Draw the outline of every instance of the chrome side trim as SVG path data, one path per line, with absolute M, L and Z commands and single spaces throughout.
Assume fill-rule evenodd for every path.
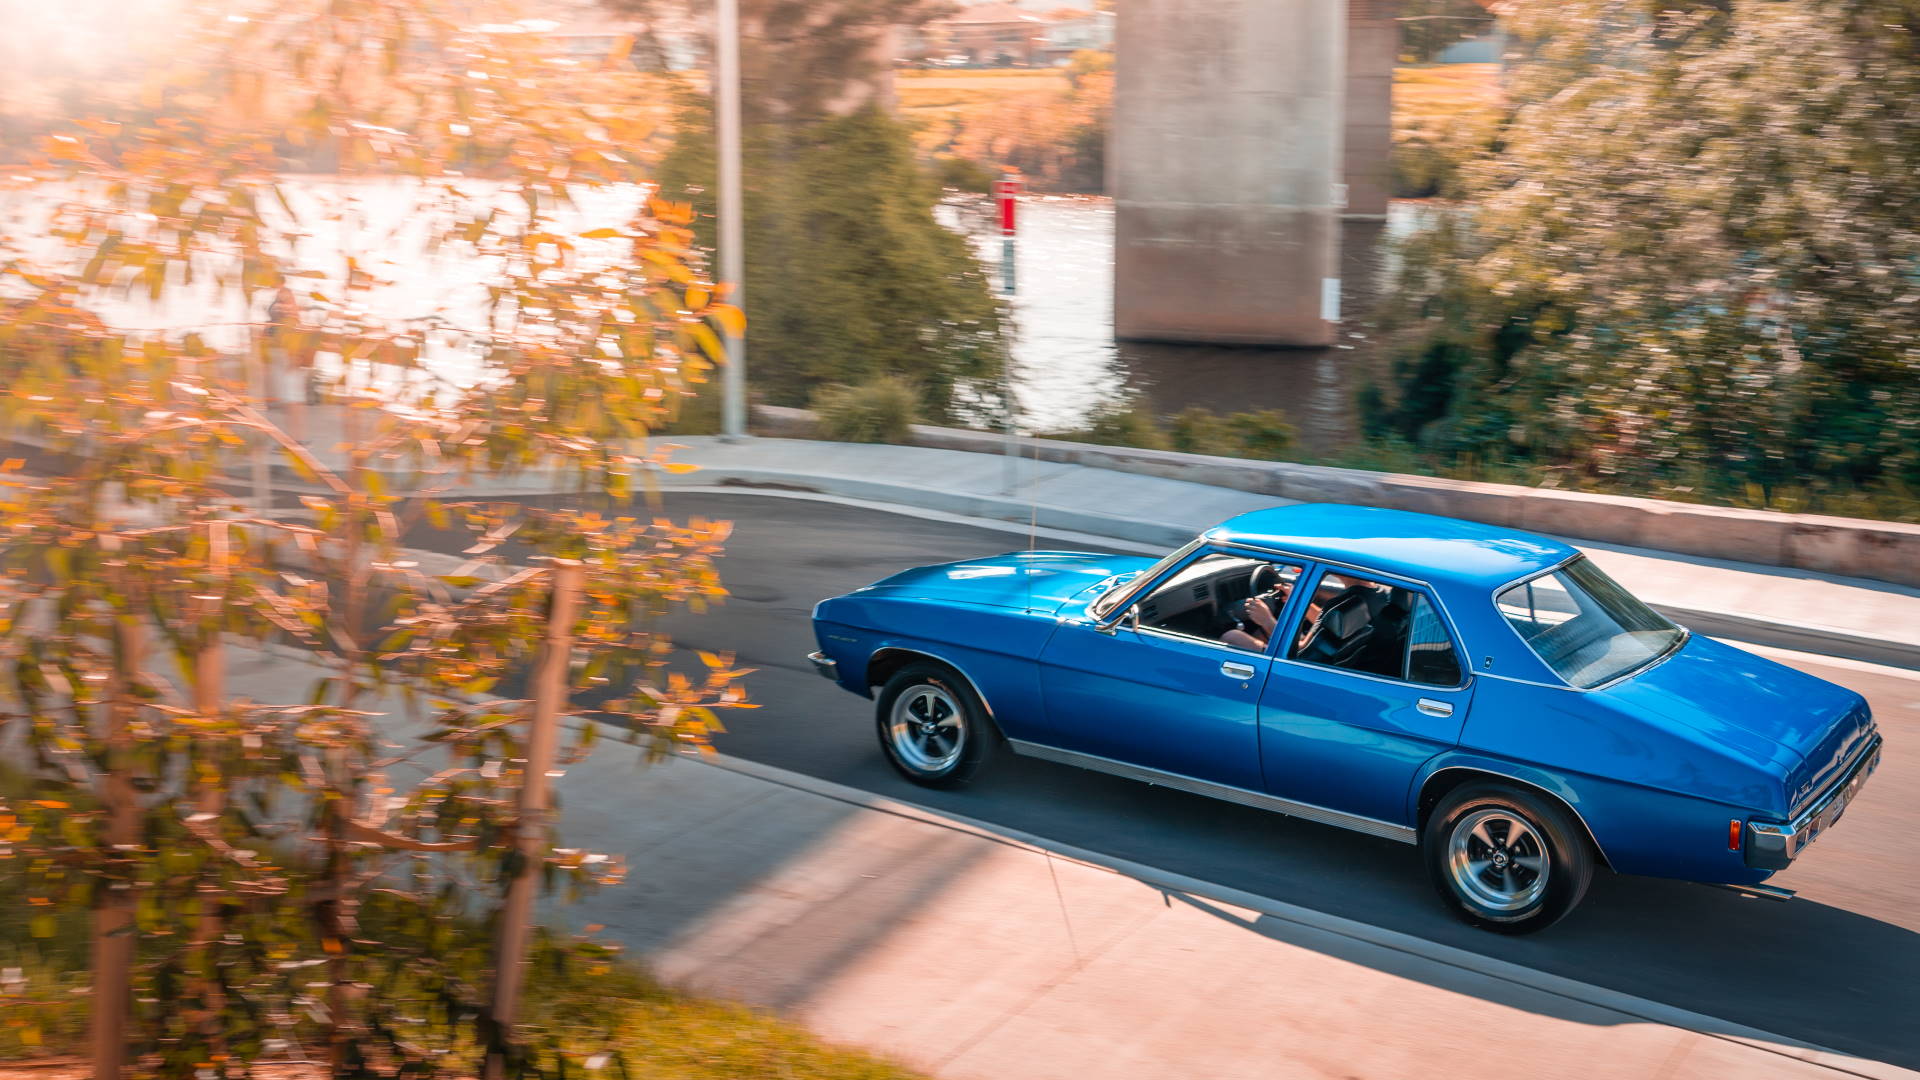
M 1864 751 L 1842 776 L 1832 783 L 1821 797 L 1786 825 L 1749 820 L 1746 826 L 1743 852 L 1746 865 L 1758 869 L 1778 870 L 1787 868 L 1803 850 L 1839 820 L 1866 780 L 1880 766 L 1883 738 L 1876 732 Z
M 1026 741 L 1009 739 L 1007 744 L 1020 755 L 1061 763 L 1201 795 L 1409 844 L 1417 843 L 1417 834 L 1412 828 L 1248 790 L 1122 762 L 1099 756 L 1064 750 Z

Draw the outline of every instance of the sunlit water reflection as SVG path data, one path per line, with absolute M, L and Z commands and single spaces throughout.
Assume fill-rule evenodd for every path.
M 1017 253 L 1018 291 L 1012 302 L 1018 323 L 1013 384 L 1026 431 L 1063 431 L 1083 425 L 1090 414 L 1109 402 L 1131 401 L 1162 415 L 1195 405 L 1221 412 L 1279 409 L 1299 428 L 1303 449 L 1326 450 L 1346 441 L 1355 430 L 1353 398 L 1362 382 L 1361 369 L 1372 360 L 1363 324 L 1380 295 L 1383 236 L 1403 234 L 1417 224 L 1417 204 L 1396 204 L 1387 224 L 1354 222 L 1346 225 L 1342 340 L 1334 349 L 1287 349 L 1129 343 L 1113 340 L 1113 264 L 1114 212 L 1111 200 L 1083 198 L 1031 198 L 1022 203 Z M 949 207 L 950 221 L 968 228 L 999 281 L 1001 245 L 994 222 L 977 205 Z

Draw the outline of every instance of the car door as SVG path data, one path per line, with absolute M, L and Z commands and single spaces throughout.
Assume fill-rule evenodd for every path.
M 1273 671 L 1263 689 L 1259 712 L 1261 757 L 1268 792 L 1281 798 L 1397 825 L 1406 825 L 1408 792 L 1417 769 L 1435 754 L 1458 743 L 1474 690 L 1459 641 L 1434 593 L 1424 585 L 1390 576 L 1329 568 L 1321 572 L 1306 604 L 1296 604 L 1289 636 L 1277 645 Z
M 1273 661 L 1264 652 L 1227 644 L 1214 635 L 1221 624 L 1206 621 L 1246 595 L 1244 582 L 1260 560 L 1245 554 L 1205 548 L 1153 585 L 1106 625 L 1090 617 L 1069 619 L 1056 631 L 1041 654 L 1041 675 L 1048 743 L 1054 749 L 1253 791 L 1263 790 L 1257 728 L 1260 693 Z M 1303 569 L 1297 564 L 1278 568 L 1297 577 Z

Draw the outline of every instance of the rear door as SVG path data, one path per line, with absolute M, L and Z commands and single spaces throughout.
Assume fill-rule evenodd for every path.
M 1289 637 L 1280 644 L 1259 707 L 1261 758 L 1269 794 L 1395 825 L 1406 825 L 1408 793 L 1415 773 L 1431 756 L 1458 743 L 1474 691 L 1457 637 L 1443 608 L 1426 586 L 1397 578 L 1329 568 L 1314 586 L 1312 605 L 1301 609 Z

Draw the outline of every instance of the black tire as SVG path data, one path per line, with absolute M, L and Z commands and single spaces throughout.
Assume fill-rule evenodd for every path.
M 884 753 L 897 772 L 913 783 L 932 788 L 950 788 L 968 783 L 989 760 L 998 737 L 983 703 L 965 680 L 944 664 L 917 661 L 902 668 L 885 683 L 876 699 L 876 731 Z
M 1579 823 L 1559 803 L 1522 788 L 1499 784 L 1469 784 L 1449 794 L 1434 811 L 1421 838 L 1422 853 L 1434 886 L 1448 906 L 1468 924 L 1502 934 L 1527 934 L 1547 928 L 1568 914 L 1583 898 L 1593 874 L 1594 854 Z

